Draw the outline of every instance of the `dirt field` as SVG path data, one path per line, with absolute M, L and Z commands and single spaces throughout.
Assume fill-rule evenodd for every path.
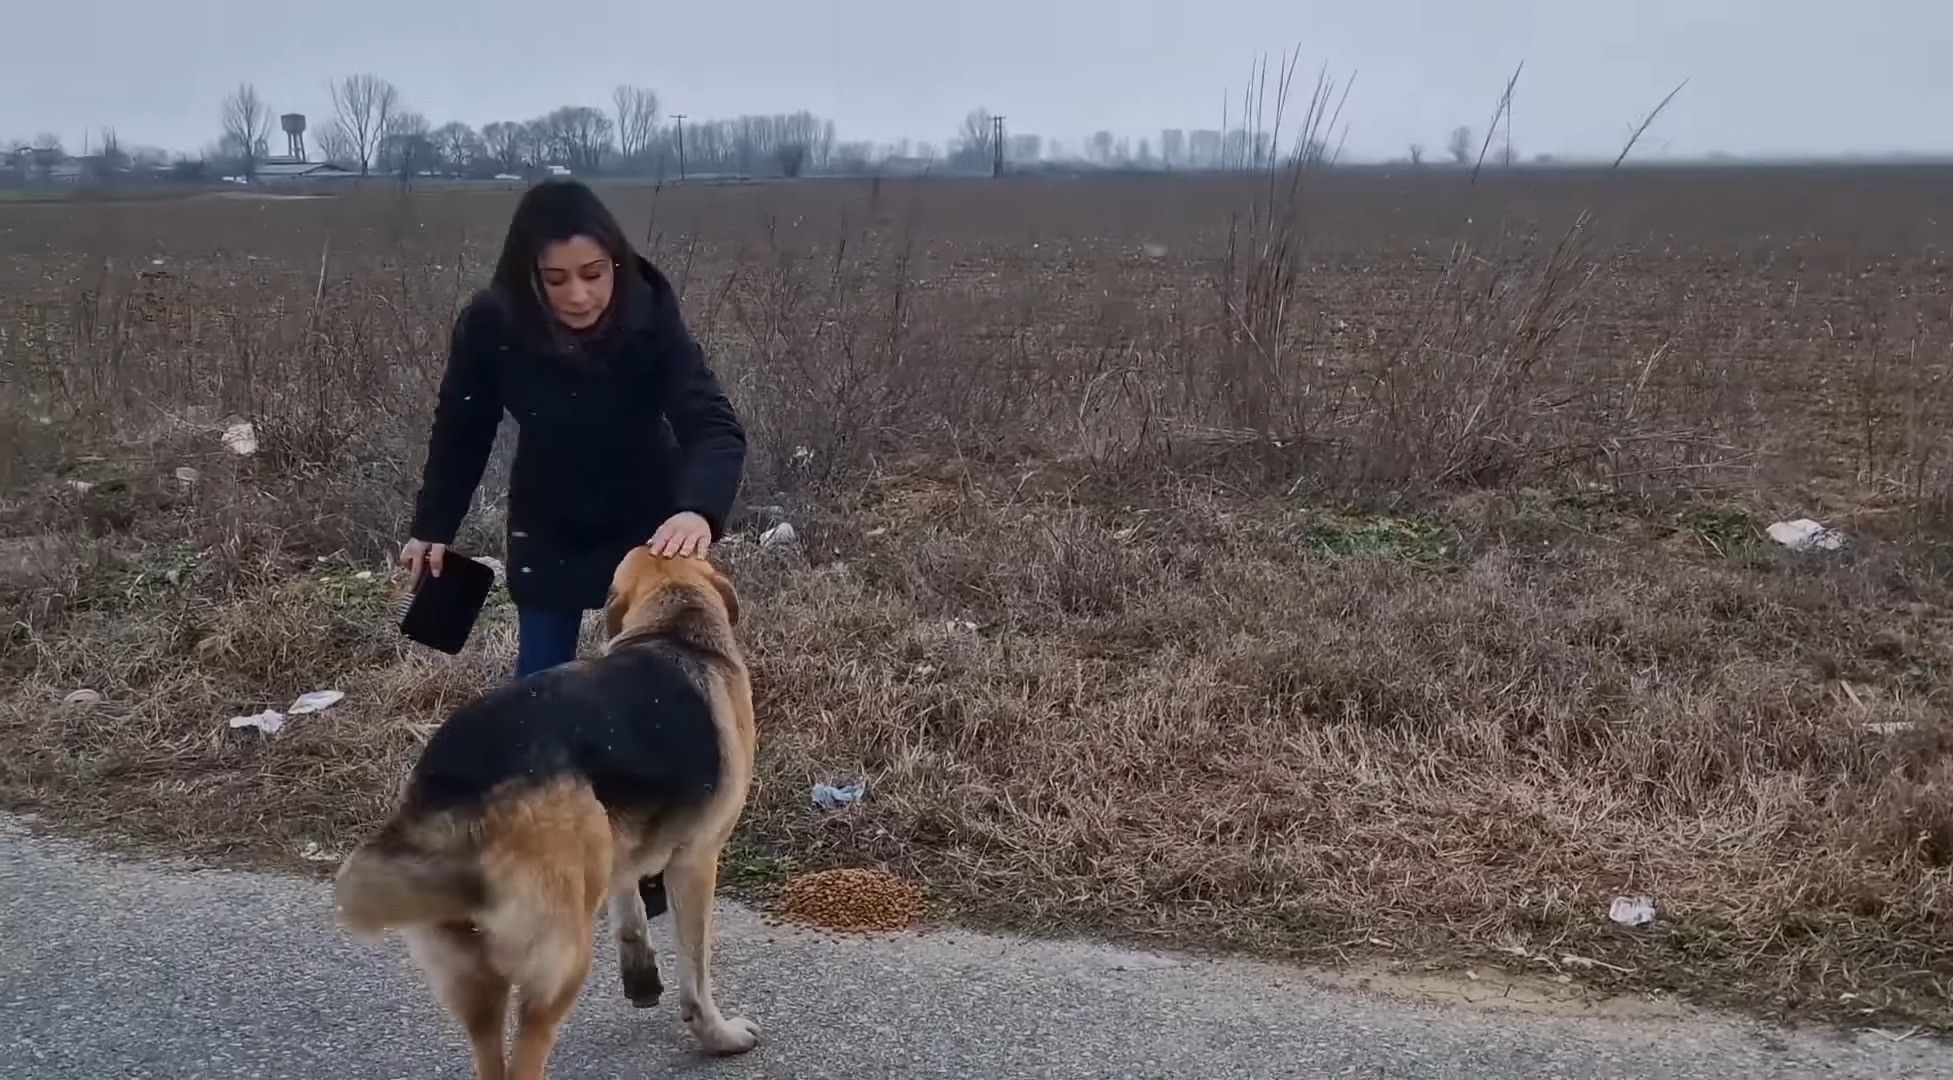
M 1039 929 L 1085 929 L 1282 954 L 1356 970 L 1503 972 L 1829 1020 L 1953 1031 L 1953 589 L 1948 447 L 1953 173 L 1899 170 L 1615 173 L 1346 172 L 1306 177 L 1294 196 L 1262 179 L 833 183 L 611 190 L 620 217 L 686 290 L 686 308 L 746 417 L 754 447 L 739 536 L 722 549 L 751 613 L 765 764 L 735 878 L 760 889 L 786 869 L 869 864 L 926 882 L 939 912 Z M 375 818 L 429 724 L 507 667 L 513 639 L 504 607 L 459 660 L 404 650 L 387 628 L 385 566 L 411 499 L 450 316 L 486 274 L 513 194 L 380 191 L 348 198 L 0 206 L 0 608 L 17 613 L 0 632 L 0 803 L 209 855 L 317 865 Z M 224 723 L 323 687 L 349 696 L 268 739 Z M 1844 550 L 1798 555 L 1763 535 L 1770 522 L 1803 516 L 1844 530 Z M 497 464 L 462 544 L 493 553 L 500 533 Z M 836 811 L 809 806 L 810 786 L 861 780 L 867 799 Z M 1655 923 L 1627 931 L 1607 917 L 1615 896 L 1652 897 Z M 219 437 L 237 419 L 255 424 L 256 453 L 232 454 Z M 784 517 L 802 541 L 761 549 L 756 532 Z

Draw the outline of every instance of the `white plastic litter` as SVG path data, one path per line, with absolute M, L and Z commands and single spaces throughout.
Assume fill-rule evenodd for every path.
M 1652 923 L 1656 916 L 1654 901 L 1645 897 L 1616 897 L 1612 902 L 1609 912 L 1610 919 L 1617 924 L 1627 927 L 1640 927 Z
M 255 728 L 267 736 L 276 735 L 285 727 L 289 718 L 320 712 L 332 707 L 345 698 L 345 693 L 337 690 L 321 690 L 304 694 L 295 699 L 285 712 L 269 708 L 259 714 L 233 717 L 227 722 L 231 729 Z
M 1768 527 L 1767 532 L 1771 538 L 1787 548 L 1801 553 L 1815 551 L 1837 551 L 1846 544 L 1846 537 L 1841 531 L 1826 527 L 1816 521 L 1807 518 L 1793 521 L 1778 522 Z
M 303 860 L 317 862 L 327 862 L 339 860 L 340 856 L 334 852 L 325 848 L 315 840 L 307 839 L 298 845 L 297 853 Z
M 65 696 L 64 703 L 70 706 L 85 707 L 100 703 L 103 699 L 100 693 L 91 689 L 78 689 Z
M 323 711 L 342 701 L 345 695 L 342 691 L 332 690 L 322 690 L 306 693 L 295 699 L 287 711 L 289 715 L 303 715 Z
M 200 480 L 200 472 L 195 468 L 188 466 L 183 466 L 176 469 L 174 473 L 176 479 L 185 484 L 193 485 Z
M 286 718 L 284 714 L 276 710 L 268 709 L 257 715 L 232 717 L 229 721 L 229 727 L 233 729 L 255 728 L 266 735 L 276 735 L 283 728 Z
M 221 436 L 222 443 L 233 452 L 241 456 L 247 456 L 255 453 L 259 447 L 253 424 L 247 421 L 240 421 L 227 426 Z
M 812 790 L 811 800 L 814 805 L 825 808 L 829 808 L 856 803 L 863 799 L 865 792 L 864 784 L 858 782 L 841 788 L 825 784 L 815 785 Z
M 761 534 L 760 542 L 763 547 L 779 546 L 794 543 L 797 539 L 797 532 L 790 523 L 783 522 L 768 529 Z

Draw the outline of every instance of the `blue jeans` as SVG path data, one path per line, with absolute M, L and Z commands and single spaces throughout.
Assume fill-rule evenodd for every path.
M 518 649 L 514 675 L 517 679 L 575 659 L 583 612 L 579 610 L 560 610 L 519 607 L 517 613 Z

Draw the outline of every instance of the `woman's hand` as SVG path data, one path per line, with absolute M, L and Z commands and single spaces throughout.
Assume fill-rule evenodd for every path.
M 435 577 L 439 577 L 443 569 L 446 545 L 410 538 L 403 547 L 400 556 L 400 563 L 410 571 L 410 581 L 418 581 L 424 566 Z
M 688 511 L 676 514 L 665 521 L 647 544 L 652 553 L 664 557 L 694 557 L 702 559 L 707 557 L 711 541 L 711 527 L 701 515 Z

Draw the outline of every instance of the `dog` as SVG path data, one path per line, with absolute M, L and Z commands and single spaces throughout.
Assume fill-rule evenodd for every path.
M 712 907 L 721 852 L 744 808 L 752 779 L 756 738 L 749 672 L 734 635 L 740 603 L 731 583 L 705 559 L 658 556 L 639 546 L 615 568 L 605 611 L 607 639 L 600 655 L 534 674 L 486 693 L 459 708 L 430 737 L 390 818 L 345 858 L 334 879 L 336 922 L 369 943 L 396 927 L 437 998 L 467 1032 L 477 1080 L 538 1080 L 590 968 L 594 921 L 607 903 L 616 938 L 624 992 L 640 1008 L 656 1004 L 663 990 L 642 894 L 662 872 L 678 944 L 680 1017 L 704 1048 L 719 1055 L 744 1053 L 759 1043 L 759 1028 L 747 1018 L 722 1014 L 711 985 Z M 520 998 L 513 1053 L 504 1058 L 504 1027 L 512 988 Z

